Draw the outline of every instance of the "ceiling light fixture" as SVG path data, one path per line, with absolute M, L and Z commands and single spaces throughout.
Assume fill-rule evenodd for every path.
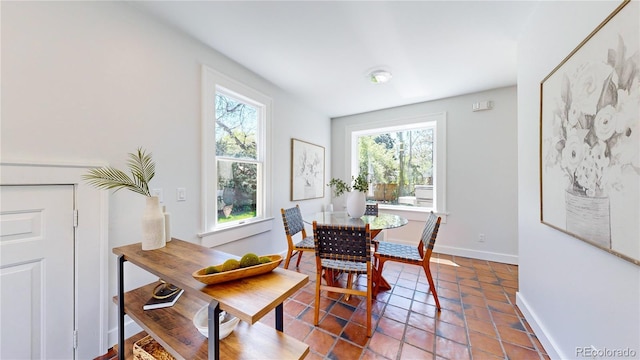
M 385 70 L 374 70 L 369 73 L 369 79 L 372 83 L 377 84 L 383 84 L 388 82 L 392 78 L 392 74 L 389 72 Z

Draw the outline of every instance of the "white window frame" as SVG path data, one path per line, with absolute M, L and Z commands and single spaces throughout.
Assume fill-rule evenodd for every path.
M 202 240 L 204 246 L 213 247 L 271 230 L 273 217 L 270 212 L 272 200 L 271 195 L 271 164 L 269 151 L 270 147 L 273 99 L 203 64 L 202 69 L 202 207 L 202 232 L 198 235 Z M 217 165 L 215 131 L 216 124 L 215 103 L 216 92 L 227 94 L 231 97 L 256 107 L 259 113 L 259 119 L 257 139 L 258 172 L 256 208 L 256 217 L 242 221 L 222 224 L 217 224 Z
M 346 144 L 345 148 L 349 150 L 349 157 L 350 161 L 346 162 L 345 173 L 351 176 L 357 176 L 358 168 L 358 161 L 357 138 L 363 135 L 396 130 L 407 130 L 428 127 L 434 127 L 434 142 L 435 156 L 433 160 L 434 208 L 383 204 L 379 204 L 379 209 L 393 211 L 406 217 L 410 220 L 422 220 L 425 213 L 433 211 L 442 217 L 442 222 L 446 222 L 447 209 L 446 192 L 446 151 L 447 147 L 446 142 L 446 124 L 447 116 L 446 112 L 441 112 L 412 117 L 408 117 L 351 125 L 346 127 Z

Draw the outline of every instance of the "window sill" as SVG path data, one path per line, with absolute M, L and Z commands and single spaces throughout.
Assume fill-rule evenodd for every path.
M 249 237 L 265 232 L 271 231 L 274 218 L 273 217 L 265 218 L 228 227 L 216 229 L 198 234 L 198 237 L 201 238 L 201 245 L 208 247 L 214 247 Z

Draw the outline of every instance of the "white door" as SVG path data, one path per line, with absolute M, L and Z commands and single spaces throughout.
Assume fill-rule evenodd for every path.
M 73 333 L 74 327 L 74 187 L 70 185 L 43 185 L 39 186 L 0 186 L 0 193 L 0 324 L 0 359 L 74 359 Z

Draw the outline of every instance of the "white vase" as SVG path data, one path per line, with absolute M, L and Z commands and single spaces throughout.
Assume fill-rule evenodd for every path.
M 146 206 L 143 214 L 142 221 L 143 238 L 142 239 L 142 250 L 152 250 L 164 247 L 166 245 L 164 215 L 159 204 L 159 198 L 156 196 L 146 197 Z
M 170 222 L 170 215 L 171 214 L 166 211 L 166 206 L 163 206 L 162 209 L 164 217 L 165 232 L 165 236 L 166 242 L 170 242 L 172 238 L 171 239 Z
M 355 218 L 359 218 L 363 216 L 365 212 L 366 208 L 366 193 L 359 191 L 352 191 L 348 193 L 347 200 L 347 212 L 350 217 Z

